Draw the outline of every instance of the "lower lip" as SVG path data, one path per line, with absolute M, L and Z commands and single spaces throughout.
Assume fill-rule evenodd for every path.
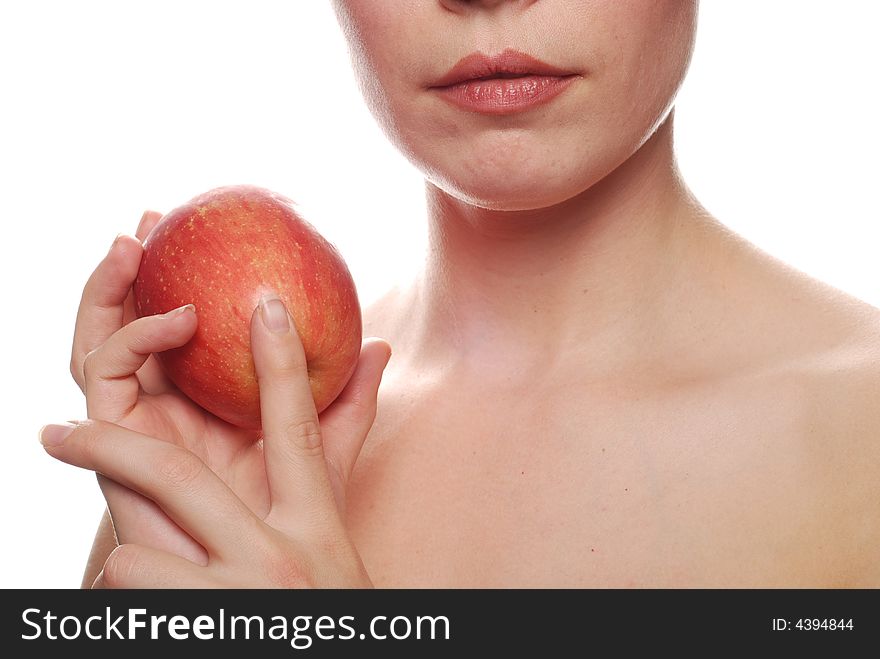
M 533 75 L 516 78 L 498 78 L 468 81 L 454 85 L 432 88 L 443 98 L 461 109 L 493 115 L 503 115 L 522 112 L 547 103 L 558 96 L 569 87 L 577 76 L 547 76 Z

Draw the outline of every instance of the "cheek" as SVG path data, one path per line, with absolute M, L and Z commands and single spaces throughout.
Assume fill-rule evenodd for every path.
M 347 39 L 353 68 L 365 102 L 381 126 L 395 143 L 400 139 L 398 126 L 403 120 L 406 105 L 419 90 L 413 73 L 419 70 L 420 59 L 425 57 L 425 44 L 432 42 L 419 33 L 423 23 L 401 4 L 401 0 L 334 0 L 338 19 Z
M 606 108 L 615 114 L 623 133 L 644 131 L 646 139 L 666 115 L 682 82 L 690 61 L 696 25 L 696 2 L 681 0 L 631 0 L 630 2 L 608 3 L 606 16 L 599 17 L 608 28 L 602 32 L 603 60 L 596 77 L 597 96 L 604 102 Z

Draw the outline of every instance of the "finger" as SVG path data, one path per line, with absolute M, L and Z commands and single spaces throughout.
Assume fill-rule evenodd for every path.
M 83 364 L 86 355 L 100 345 L 123 325 L 123 304 L 137 274 L 142 253 L 142 246 L 136 238 L 120 234 L 105 257 L 99 264 L 85 285 L 77 314 L 70 364 L 71 375 L 80 387 L 84 388 Z
M 334 497 L 324 458 L 321 433 L 308 376 L 305 354 L 293 322 L 281 300 L 273 296 L 265 296 L 253 313 L 251 325 L 251 344 L 259 387 L 265 461 L 272 508 L 294 512 L 299 517 L 311 515 L 323 518 L 335 511 Z
M 134 544 L 124 544 L 117 547 L 107 558 L 103 568 L 92 585 L 93 589 L 194 588 L 204 588 L 212 586 L 206 569 L 185 559 L 160 550 Z
M 348 479 L 375 418 L 378 392 L 384 370 L 391 356 L 391 347 L 386 341 L 379 339 L 369 339 L 364 342 L 356 369 L 340 395 L 319 417 L 324 441 L 324 449 L 330 477 L 337 503 L 341 509 L 344 502 L 344 494 Z
M 142 389 L 147 393 L 152 394 L 164 393 L 176 388 L 161 368 L 154 357 L 149 357 L 137 374 Z M 148 210 L 143 214 L 136 231 L 135 235 L 143 244 L 156 225 L 162 220 L 163 214 L 157 211 Z M 137 318 L 132 291 L 130 291 L 124 303 L 124 323 L 127 324 Z
M 87 355 L 83 363 L 84 383 L 89 418 L 115 422 L 125 417 L 137 403 L 140 387 L 137 372 L 151 354 L 184 345 L 195 333 L 198 321 L 194 305 L 187 305 L 163 314 L 140 318 L 126 325 L 114 333 L 101 345 Z
M 143 243 L 147 238 L 149 234 L 162 218 L 163 214 L 157 211 L 151 210 L 147 210 L 143 214 L 136 230 L 135 236 Z
M 194 454 L 183 448 L 104 421 L 86 421 L 77 424 L 47 425 L 40 431 L 40 439 L 49 455 L 64 462 L 94 471 L 155 501 L 172 520 L 206 549 L 211 558 L 248 555 L 252 539 L 262 528 L 261 523 L 219 477 Z
M 98 475 L 98 483 L 107 502 L 111 520 L 116 537 L 120 544 L 133 543 L 172 553 L 199 565 L 208 565 L 208 556 L 204 548 L 195 541 L 170 519 L 155 502 L 103 476 Z
M 176 388 L 161 368 L 154 357 L 150 357 L 138 371 L 137 376 L 142 389 L 149 394 L 165 393 Z M 143 243 L 156 225 L 162 220 L 163 214 L 157 211 L 148 210 L 143 214 L 136 231 L 135 236 Z M 130 290 L 123 305 L 123 323 L 127 324 L 133 321 L 138 317 L 135 310 L 133 294 Z

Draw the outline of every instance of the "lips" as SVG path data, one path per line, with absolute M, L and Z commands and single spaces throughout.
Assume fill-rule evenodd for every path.
M 577 75 L 575 72 L 554 66 L 521 52 L 511 49 L 507 49 L 501 53 L 491 57 L 479 52 L 473 53 L 463 58 L 446 73 L 432 84 L 430 88 L 441 88 L 476 80 L 505 79 L 523 77 L 551 77 L 560 78 Z
M 465 57 L 428 88 L 441 98 L 460 110 L 487 115 L 509 115 L 526 111 L 549 102 L 564 92 L 580 74 L 554 66 L 518 51 L 509 49 L 493 57 L 477 52 Z

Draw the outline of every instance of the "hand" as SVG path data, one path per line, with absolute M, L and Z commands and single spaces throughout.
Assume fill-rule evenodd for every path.
M 86 395 L 88 418 L 113 421 L 130 428 L 146 431 L 171 442 L 182 443 L 184 437 L 199 438 L 196 428 L 209 426 L 201 410 L 187 400 L 166 377 L 150 352 L 184 344 L 196 329 L 196 318 L 191 312 L 175 320 L 169 315 L 167 324 L 172 333 L 161 335 L 159 344 L 147 337 L 125 373 L 119 372 L 118 354 L 119 333 L 136 319 L 131 288 L 139 266 L 142 252 L 141 242 L 161 218 L 161 214 L 148 210 L 143 215 L 134 238 L 120 234 L 87 282 L 83 292 L 77 316 L 70 362 L 71 375 Z M 120 540 L 130 539 L 173 551 L 192 560 L 204 560 L 204 550 L 175 525 L 149 500 L 99 475 L 98 480 L 112 514 L 115 536 Z M 248 437 L 238 440 L 233 435 L 220 445 L 247 445 Z M 248 461 L 242 459 L 237 468 L 244 469 Z M 259 484 L 258 477 L 250 480 Z
M 316 413 L 307 374 L 305 356 L 293 322 L 280 300 L 264 300 L 251 319 L 252 348 L 260 387 L 265 475 L 269 500 L 266 511 L 256 512 L 192 450 L 101 420 L 65 426 L 46 426 L 40 438 L 53 458 L 100 473 L 112 481 L 153 501 L 170 519 L 204 548 L 208 559 L 201 564 L 143 544 L 123 544 L 111 554 L 95 584 L 99 587 L 364 587 L 372 584 L 345 529 L 341 513 L 340 478 L 328 465 L 323 424 Z M 370 385 L 333 403 L 335 428 L 341 416 L 353 417 L 357 409 L 372 421 L 376 389 Z M 362 357 L 355 376 L 376 386 L 390 353 L 385 342 L 375 341 L 366 358 Z M 354 462 L 367 432 L 352 432 L 337 439 L 345 444 L 348 461 Z M 120 372 L 130 370 L 131 353 L 123 349 L 119 353 Z M 175 322 L 160 317 L 153 324 Z
M 254 433 L 236 428 L 206 412 L 187 398 L 164 375 L 151 353 L 185 344 L 197 327 L 197 311 L 186 310 L 173 314 L 136 319 L 130 290 L 140 263 L 142 248 L 138 239 L 121 235 L 87 282 L 78 313 L 71 360 L 71 374 L 86 394 L 88 418 L 107 421 L 187 449 L 198 457 L 236 492 L 240 499 L 259 516 L 269 510 L 269 496 L 262 445 Z M 376 388 L 389 352 L 386 342 L 372 340 L 364 344 L 357 369 L 340 397 L 320 417 L 334 492 L 343 504 L 344 486 L 374 416 Z M 98 479 L 107 500 L 118 542 L 140 544 L 174 553 L 198 563 L 205 563 L 208 557 L 203 547 L 171 520 L 153 501 L 100 474 Z M 162 216 L 150 211 L 143 216 L 136 235 L 143 239 Z

